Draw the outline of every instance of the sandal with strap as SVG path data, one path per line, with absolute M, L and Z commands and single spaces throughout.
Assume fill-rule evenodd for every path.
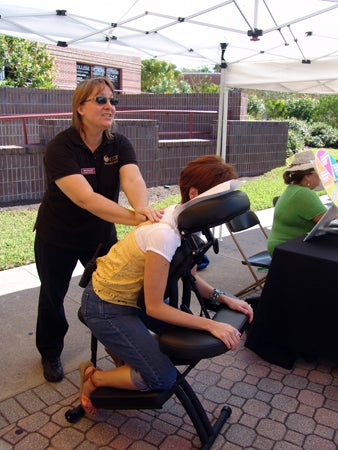
M 81 404 L 84 410 L 89 414 L 93 416 L 97 415 L 98 411 L 93 405 L 89 397 L 83 393 L 83 387 L 85 382 L 89 380 L 94 384 L 91 378 L 94 372 L 98 369 L 94 366 L 92 362 L 86 361 L 81 363 L 79 368 L 80 372 L 80 398 Z M 90 367 L 92 369 L 89 372 Z

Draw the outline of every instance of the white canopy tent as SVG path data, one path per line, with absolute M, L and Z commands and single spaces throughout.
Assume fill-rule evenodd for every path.
M 221 2 L 216 0 L 173 0 L 169 2 L 157 0 L 98 0 L 94 2 L 73 0 L 21 0 L 5 1 L 0 3 L 0 33 L 21 37 L 62 46 L 68 46 L 127 55 L 168 60 L 180 67 L 197 68 L 203 65 L 213 66 L 220 63 L 221 55 L 220 43 L 228 44 L 223 56 L 227 64 L 225 84 L 230 87 L 248 87 L 309 92 L 338 93 L 338 0 L 229 0 Z
M 223 120 L 227 88 L 247 88 L 329 94 L 338 93 L 338 0 L 201 0 L 172 0 L 168 2 L 159 0 L 98 0 L 94 2 L 73 0 L 21 0 L 6 0 L 0 4 L 0 33 L 67 47 L 74 47 L 117 54 L 138 56 L 143 59 L 154 58 L 170 61 L 179 67 L 198 68 L 222 63 L 220 110 L 219 125 L 223 128 Z

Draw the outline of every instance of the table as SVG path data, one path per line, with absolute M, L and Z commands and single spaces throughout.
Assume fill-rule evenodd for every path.
M 252 350 L 266 360 L 277 365 L 290 369 L 293 365 L 298 356 L 313 357 L 332 357 L 337 358 L 338 354 L 338 235 L 328 234 L 316 237 L 309 241 L 303 243 L 303 237 L 294 239 L 276 247 L 265 285 L 256 311 L 254 320 L 249 330 L 245 346 Z

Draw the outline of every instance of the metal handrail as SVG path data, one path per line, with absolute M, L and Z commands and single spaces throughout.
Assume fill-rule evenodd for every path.
M 217 118 L 218 111 L 190 110 L 147 109 L 146 110 L 122 109 L 116 112 L 117 119 L 121 115 L 125 116 L 129 114 L 147 114 L 151 120 L 155 120 L 156 113 L 167 114 L 189 114 L 189 131 L 183 131 L 159 132 L 159 135 L 187 135 L 191 139 L 194 135 L 201 134 L 209 134 L 205 132 L 193 131 L 193 119 L 194 115 L 204 114 L 211 115 L 216 115 Z M 65 117 L 72 117 L 72 112 L 64 112 L 62 113 L 29 114 L 11 115 L 0 116 L 0 121 L 20 120 L 22 123 L 24 138 L 24 145 L 28 145 L 28 137 L 27 132 L 26 119 L 37 118 Z
M 40 118 L 53 117 L 66 116 L 70 116 L 73 114 L 68 112 L 66 113 L 56 113 L 36 114 L 14 115 L 0 116 L 0 120 L 21 120 L 22 122 L 24 138 L 24 145 L 28 145 L 28 138 L 26 124 L 25 119 L 30 118 Z

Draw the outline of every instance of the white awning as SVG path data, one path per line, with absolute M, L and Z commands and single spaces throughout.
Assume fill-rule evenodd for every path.
M 11 0 L 0 5 L 0 33 L 58 45 L 139 57 L 143 59 L 152 58 L 169 61 L 181 68 L 197 69 L 202 66 L 213 66 L 221 62 L 221 43 L 227 44 L 223 55 L 226 66 L 225 85 L 231 87 L 305 92 L 312 93 L 338 93 L 338 0 L 228 0 L 223 2 L 215 0 L 173 0 L 169 1 L 151 0 L 97 0 L 93 2 L 69 0 Z

